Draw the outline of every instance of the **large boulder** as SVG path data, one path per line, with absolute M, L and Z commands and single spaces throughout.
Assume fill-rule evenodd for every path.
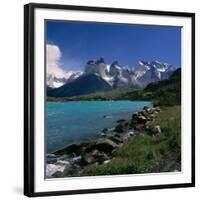
M 143 131 L 145 128 L 145 124 L 143 123 L 136 123 L 134 126 L 134 130 L 141 131 Z
M 56 162 L 57 162 L 57 158 L 56 155 L 52 154 L 47 154 L 46 156 L 46 160 L 48 164 L 52 164 Z
M 140 123 L 142 123 L 143 124 L 147 122 L 147 118 L 144 116 L 138 116 L 137 118 L 137 122 Z
M 143 109 L 144 111 L 145 109 L 145 111 L 149 109 L 149 107 L 148 106 L 144 106 Z
M 95 148 L 99 150 L 99 151 L 106 152 L 110 152 L 114 149 L 118 147 L 118 145 L 114 142 L 112 140 L 105 138 L 107 139 L 101 139 L 97 140 L 96 145 L 95 143 Z
M 115 127 L 114 132 L 121 133 L 125 132 L 126 131 L 130 128 L 130 126 L 129 122 L 125 121 L 126 122 L 123 122 L 119 124 Z
M 89 165 L 93 163 L 97 163 L 96 162 L 101 164 L 102 163 L 106 160 L 110 158 L 109 157 L 105 152 L 101 152 L 97 149 L 94 149 L 94 150 L 89 153 L 88 153 L 84 155 L 83 156 L 82 165 L 86 165 L 90 164 Z
M 111 140 L 107 138 L 101 138 L 97 140 L 96 141 L 96 142 L 86 148 L 85 151 L 86 153 L 90 153 L 95 150 L 99 150 L 97 151 L 102 152 L 108 153 L 113 152 L 111 151 L 119 146 L 114 142 Z
M 146 130 L 148 135 L 158 135 L 162 133 L 161 130 L 160 126 L 158 125 L 157 125 L 153 127 L 146 126 Z
M 63 161 L 58 161 L 57 163 L 53 164 L 47 164 L 46 167 L 46 176 L 47 178 L 56 177 L 64 177 L 64 174 L 66 174 L 66 171 L 70 168 L 71 164 L 70 163 L 66 161 L 62 162 Z
M 118 124 L 115 128 L 114 131 L 120 133 L 124 132 L 124 128 L 125 128 L 123 124 L 122 123 Z
M 108 132 L 108 128 L 104 128 L 100 131 L 103 133 L 107 133 Z
M 123 143 L 123 140 L 119 137 L 115 136 L 111 135 L 113 136 L 109 136 L 108 139 L 109 139 L 116 143 L 117 144 Z
M 56 155 L 64 155 L 69 154 L 67 155 L 72 154 L 80 155 L 84 150 L 90 143 L 88 142 L 80 142 L 82 143 L 78 143 L 72 144 L 62 149 L 55 152 L 53 153 Z

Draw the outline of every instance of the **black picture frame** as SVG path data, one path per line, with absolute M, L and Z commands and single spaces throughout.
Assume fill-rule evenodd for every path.
M 157 11 L 115 8 L 95 7 L 79 6 L 67 5 L 45 4 L 39 4 L 31 3 L 24 6 L 24 195 L 30 197 L 43 196 L 62 195 L 83 194 L 88 193 L 111 192 L 129 191 L 138 190 L 160 189 L 165 188 L 172 188 L 191 187 L 195 187 L 195 13 Z M 192 176 L 191 174 L 192 179 L 191 183 L 172 184 L 164 185 L 150 185 L 126 187 L 108 188 L 93 189 L 64 191 L 44 192 L 35 192 L 34 179 L 34 139 L 34 101 L 34 84 L 35 80 L 34 73 L 34 56 L 35 52 L 34 45 L 34 10 L 37 8 L 53 9 L 62 10 L 70 10 L 89 11 L 93 11 L 113 13 L 139 14 L 143 14 L 159 16 L 171 16 L 186 17 L 190 17 L 192 21 L 192 25 L 191 29 L 192 33 L 192 95 L 192 128 L 191 132 L 192 142 L 192 167 Z

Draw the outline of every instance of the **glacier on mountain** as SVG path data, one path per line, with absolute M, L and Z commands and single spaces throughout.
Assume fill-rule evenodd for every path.
M 140 61 L 131 69 L 126 66 L 123 66 L 118 63 L 118 61 L 115 61 L 110 64 L 105 63 L 105 58 L 101 57 L 96 60 L 89 60 L 86 64 L 83 72 L 64 72 L 57 74 L 52 73 L 47 75 L 47 85 L 50 87 L 56 88 L 75 80 L 84 75 L 90 74 L 94 74 L 101 77 L 103 79 L 114 89 L 123 88 L 131 88 L 129 87 L 137 88 L 141 88 L 145 87 L 149 83 L 169 78 L 175 69 L 172 65 L 166 63 L 162 63 L 158 61 Z

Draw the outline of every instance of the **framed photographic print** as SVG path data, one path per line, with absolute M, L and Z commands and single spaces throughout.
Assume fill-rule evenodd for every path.
M 195 48 L 195 13 L 189 13 L 112 8 L 41 4 L 29 4 L 24 6 L 24 134 L 24 194 L 28 196 L 39 196 L 121 191 L 184 187 L 190 187 L 195 185 L 195 112 L 194 92 Z

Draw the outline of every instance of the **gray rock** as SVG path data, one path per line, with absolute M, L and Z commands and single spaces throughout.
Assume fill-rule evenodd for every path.
M 70 165 L 72 164 L 65 164 L 67 165 L 63 165 L 63 169 L 61 170 L 56 171 L 56 172 L 51 176 L 55 178 L 59 178 L 66 177 L 68 174 L 69 176 L 69 171 L 70 171 L 72 166 Z
M 125 119 L 121 119 L 116 121 L 118 122 L 116 123 L 122 123 L 126 121 Z
M 157 134 L 155 135 L 160 134 L 161 134 L 161 129 L 159 125 L 158 125 L 154 126 L 154 128 L 152 130 L 153 134 Z
M 138 116 L 138 112 L 134 112 L 132 115 L 132 119 L 134 119 Z
M 87 160 L 87 164 L 96 163 L 94 162 L 102 163 L 106 160 L 110 159 L 109 158 L 109 157 L 106 153 L 102 152 L 98 151 L 100 150 L 94 149 L 89 155 L 88 153 L 86 158 L 87 158 L 86 162 Z
M 110 162 L 112 160 L 106 160 L 102 163 L 106 164 Z
M 57 156 L 53 154 L 47 154 L 46 156 L 46 160 L 48 164 L 52 164 L 56 162 L 57 162 Z
M 146 110 L 143 110 L 139 112 L 139 116 L 145 116 L 146 114 Z
M 70 165 L 70 162 L 65 160 L 59 160 L 55 163 L 57 164 L 62 165 Z
M 52 164 L 57 162 L 57 158 L 47 158 L 46 161 L 48 164 Z
M 125 127 L 124 124 L 119 124 L 115 127 L 114 131 L 120 133 L 124 132 L 125 131 Z
M 116 136 L 109 136 L 108 139 L 109 139 L 116 143 L 117 144 L 122 143 L 123 142 L 121 138 Z
M 83 156 L 77 156 L 70 158 L 70 162 L 73 163 L 77 163 L 81 161 L 82 157 Z
M 158 112 L 160 112 L 161 111 L 160 107 L 157 106 L 156 108 L 155 106 L 155 110 Z
M 48 178 L 55 177 L 64 177 L 64 174 L 66 170 L 70 168 L 71 164 L 69 163 L 61 163 L 57 162 L 56 164 L 47 164 L 46 167 L 46 175 Z
M 121 138 L 121 134 L 120 133 L 116 133 L 115 132 L 114 137 L 119 138 Z
M 90 145 L 90 142 L 81 142 L 83 143 L 78 143 L 72 144 L 62 149 L 55 152 L 53 153 L 56 155 L 60 155 L 73 154 L 80 155 L 83 151 L 86 146 Z
M 98 150 L 100 152 L 110 153 L 113 149 L 118 147 L 118 145 L 114 142 L 111 140 L 107 138 L 101 138 L 99 139 L 98 139 L 86 147 L 85 151 L 86 153 L 90 153 L 94 151 L 94 150 Z
M 143 110 L 148 110 L 150 108 L 146 106 L 145 107 L 144 105 Z
M 135 135 L 134 132 L 135 131 L 131 131 L 129 132 L 128 133 L 129 137 L 131 137 Z
M 105 153 L 101 153 L 96 157 L 96 161 L 100 164 L 102 163 L 106 160 L 110 159 L 110 157 Z
M 155 108 L 151 108 L 150 109 L 149 108 L 147 112 L 149 113 L 147 114 L 153 114 L 155 112 Z
M 55 158 L 58 157 L 54 154 L 46 154 L 46 157 L 49 158 Z
M 155 114 L 151 114 L 149 115 L 150 119 L 151 119 L 155 118 Z
M 146 123 L 147 122 L 147 118 L 144 116 L 138 116 L 137 118 L 137 122 L 140 123 Z
M 82 160 L 83 164 L 91 164 L 95 162 L 96 161 L 94 157 L 95 156 L 93 156 L 90 154 L 85 154 L 84 156 L 83 154 Z
M 103 128 L 101 132 L 103 133 L 107 133 L 108 132 L 108 128 Z
M 102 132 L 101 131 L 101 136 L 104 137 L 106 137 L 106 134 Z
M 99 157 L 97 156 L 101 153 L 96 149 L 94 149 L 91 153 L 92 156 L 97 157 Z
M 118 145 L 114 142 L 112 140 L 105 138 L 107 139 L 101 139 L 97 140 L 96 144 L 95 145 L 95 149 L 98 149 L 99 151 L 106 152 L 110 152 L 114 149 L 118 147 Z
M 134 125 L 134 129 L 138 131 L 143 131 L 145 128 L 145 124 L 143 123 L 138 123 Z
M 151 108 L 149 108 L 145 110 L 147 111 L 145 112 L 149 112 L 147 113 L 151 112 Z
M 109 128 L 105 128 L 101 130 L 101 136 L 105 137 L 107 135 L 108 129 Z

